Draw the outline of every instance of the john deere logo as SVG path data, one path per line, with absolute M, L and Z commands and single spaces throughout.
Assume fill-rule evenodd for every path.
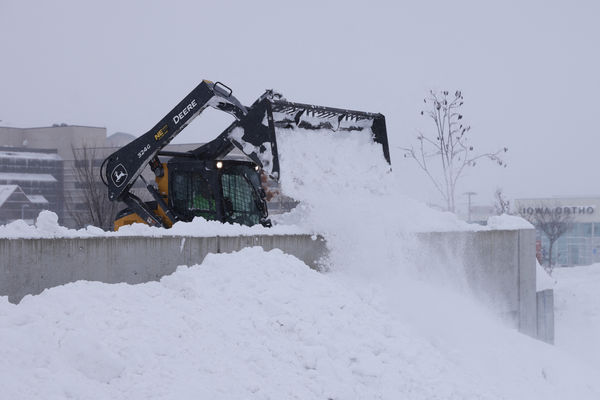
M 115 186 L 119 187 L 123 185 L 127 178 L 128 174 L 126 169 L 122 164 L 118 164 L 113 170 L 111 174 L 111 178 Z

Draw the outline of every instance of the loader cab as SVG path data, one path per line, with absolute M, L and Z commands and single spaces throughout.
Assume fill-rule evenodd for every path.
M 251 162 L 234 160 L 202 161 L 186 158 L 173 158 L 167 164 L 169 179 L 169 205 L 182 221 L 190 221 L 196 217 L 251 226 L 258 224 L 269 225 L 265 197 L 261 185 L 259 169 Z
M 163 164 L 164 175 L 157 178 L 158 188 L 166 204 L 174 213 L 180 221 L 189 222 L 196 217 L 201 217 L 207 220 L 234 223 L 250 226 L 258 224 L 265 226 L 271 226 L 268 214 L 264 191 L 261 186 L 260 171 L 254 163 L 247 161 L 229 160 L 207 161 L 186 157 L 173 157 L 168 162 Z M 124 225 L 145 222 L 136 214 L 128 208 L 119 212 L 115 219 L 115 231 Z M 156 215 L 165 220 L 165 212 L 154 202 L 146 202 Z

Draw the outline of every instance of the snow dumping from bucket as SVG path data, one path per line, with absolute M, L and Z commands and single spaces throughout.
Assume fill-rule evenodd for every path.
M 403 195 L 393 176 L 393 171 L 382 155 L 380 146 L 372 141 L 369 132 L 338 132 L 297 130 L 292 132 L 278 132 L 278 144 L 282 176 L 280 181 L 282 193 L 299 201 L 299 206 L 288 214 L 273 217 L 277 225 L 288 224 L 316 231 L 325 236 L 331 253 L 331 269 L 336 270 L 350 269 L 370 274 L 379 269 L 386 273 L 391 269 L 410 268 L 411 264 L 407 257 L 412 251 L 410 246 L 415 246 L 414 232 L 466 230 L 478 229 L 459 220 L 454 214 L 436 211 Z

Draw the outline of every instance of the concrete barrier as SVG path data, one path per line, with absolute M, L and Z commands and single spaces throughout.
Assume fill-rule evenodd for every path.
M 552 289 L 549 289 L 537 292 L 537 337 L 541 340 L 554 345 L 554 292 Z
M 448 232 L 424 233 L 417 236 L 422 245 L 420 263 L 434 263 L 451 266 L 460 265 L 465 271 L 453 271 L 456 275 L 464 276 L 467 284 L 476 297 L 489 306 L 520 331 L 537 338 L 536 274 L 535 263 L 535 232 L 532 228 L 524 230 L 504 230 L 469 232 Z
M 208 253 L 233 252 L 246 247 L 259 246 L 268 251 L 277 248 L 300 259 L 313 268 L 317 268 L 320 259 L 326 255 L 326 245 L 323 238 L 306 235 L 266 235 L 262 236 L 216 237 L 117 237 L 38 239 L 0 239 L 0 296 L 7 296 L 10 302 L 17 303 L 27 294 L 39 294 L 45 289 L 80 280 L 99 281 L 107 283 L 117 283 L 122 282 L 134 284 L 157 280 L 166 275 L 170 274 L 180 265 L 191 265 L 201 263 Z

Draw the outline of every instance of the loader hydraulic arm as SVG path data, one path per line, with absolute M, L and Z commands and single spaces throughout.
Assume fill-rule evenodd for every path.
M 247 112 L 245 107 L 233 96 L 231 90 L 222 84 L 204 80 L 149 131 L 109 156 L 103 163 L 103 179 L 108 187 L 109 199 L 113 201 L 121 200 L 128 203 L 127 199 L 131 187 L 141 174 L 145 167 L 150 164 L 153 169 L 160 168 L 160 164 L 156 158 L 158 152 L 166 146 L 197 116 L 208 106 L 230 113 L 239 121 Z

